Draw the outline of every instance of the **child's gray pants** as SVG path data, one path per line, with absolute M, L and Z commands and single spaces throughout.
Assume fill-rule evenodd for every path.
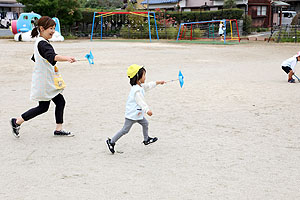
M 125 122 L 123 127 L 111 140 L 112 144 L 113 143 L 117 142 L 118 139 L 124 135 L 128 133 L 131 128 L 133 124 L 137 122 L 138 123 L 143 126 L 143 131 L 144 141 L 147 141 L 148 139 L 148 121 L 144 118 L 141 120 L 133 120 L 125 118 Z

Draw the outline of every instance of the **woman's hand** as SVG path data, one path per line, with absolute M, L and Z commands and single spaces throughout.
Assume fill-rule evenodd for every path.
M 71 63 L 76 62 L 76 59 L 74 57 L 64 56 L 56 55 L 54 59 L 56 61 L 66 61 Z
M 68 60 L 67 61 L 71 63 L 76 62 L 76 59 L 73 57 L 68 57 Z

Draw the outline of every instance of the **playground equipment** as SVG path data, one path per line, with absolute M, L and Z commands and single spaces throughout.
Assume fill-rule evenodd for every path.
M 103 38 L 104 31 L 108 30 L 116 36 L 126 28 L 128 31 L 127 30 L 128 35 L 133 34 L 133 33 L 137 35 L 136 37 L 139 38 L 144 38 L 143 31 L 148 31 L 149 33 L 149 37 L 150 43 L 152 38 L 151 33 L 151 24 L 150 22 L 152 17 L 154 20 L 155 28 L 157 40 L 159 40 L 158 32 L 157 27 L 155 12 L 94 12 L 92 29 L 91 34 L 91 41 L 92 41 L 94 33 L 95 25 L 97 29 L 97 18 L 100 18 L 98 22 L 100 26 L 101 32 L 101 41 Z M 129 17 L 131 16 L 139 16 L 137 17 Z
M 35 27 L 34 24 L 37 20 L 41 18 L 42 17 L 38 14 L 34 13 L 22 13 L 18 19 L 19 20 L 12 20 L 11 26 L 11 30 L 14 35 L 15 35 L 14 38 L 16 41 L 34 41 L 35 39 L 36 38 L 31 38 L 31 32 L 34 27 Z M 51 19 L 53 19 L 56 23 L 55 30 L 55 32 L 53 36 L 50 40 L 51 41 L 64 41 L 64 37 L 61 35 L 59 19 L 55 17 Z
M 223 20 L 217 20 L 205 21 L 195 22 L 181 23 L 179 29 L 177 37 L 177 41 L 180 40 L 209 40 L 207 41 L 216 40 L 220 40 L 226 44 L 226 41 L 236 41 L 240 42 L 240 38 L 238 26 L 237 21 L 236 19 L 225 19 Z M 223 37 L 220 37 L 219 32 L 220 23 L 224 24 L 224 29 L 223 27 L 224 32 Z

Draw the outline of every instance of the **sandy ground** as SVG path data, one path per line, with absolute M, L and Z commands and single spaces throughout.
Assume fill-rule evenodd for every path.
M 67 102 L 64 128 L 77 134 L 72 138 L 59 138 L 52 136 L 55 125 L 53 102 L 48 112 L 22 125 L 20 138 L 16 139 L 11 133 L 9 118 L 18 116 L 37 104 L 29 100 L 33 64 L 30 60 L 33 50 L 33 43 L 17 42 L 10 40 L 0 40 L 1 55 L 0 90 L 1 94 L 0 115 L 0 199 L 102 199 L 165 200 L 210 199 L 300 199 L 300 132 L 300 106 L 300 83 L 290 84 L 280 66 L 282 61 L 288 58 L 300 50 L 298 44 L 245 43 L 238 45 L 211 45 L 166 43 L 106 42 L 82 40 L 59 43 L 52 43 L 57 53 L 82 58 L 91 48 L 95 58 L 95 65 L 91 67 L 85 62 L 59 64 L 67 86 L 64 95 Z M 176 79 L 180 68 L 186 78 L 182 90 L 177 82 L 157 87 L 145 95 L 146 99 L 153 112 L 153 116 L 149 118 L 149 135 L 159 137 L 158 142 L 148 146 L 141 145 L 143 139 L 141 128 L 137 123 L 129 133 L 118 141 L 115 155 L 111 155 L 105 144 L 106 137 L 111 137 L 123 126 L 125 105 L 130 88 L 126 74 L 127 67 L 132 63 L 145 64 L 147 71 L 147 81 Z

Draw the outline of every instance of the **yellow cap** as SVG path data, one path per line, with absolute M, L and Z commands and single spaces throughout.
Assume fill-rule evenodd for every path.
M 132 64 L 134 65 L 130 65 L 127 70 L 127 76 L 130 78 L 132 78 L 138 73 L 139 69 L 140 69 L 144 66 L 140 66 L 136 64 Z

